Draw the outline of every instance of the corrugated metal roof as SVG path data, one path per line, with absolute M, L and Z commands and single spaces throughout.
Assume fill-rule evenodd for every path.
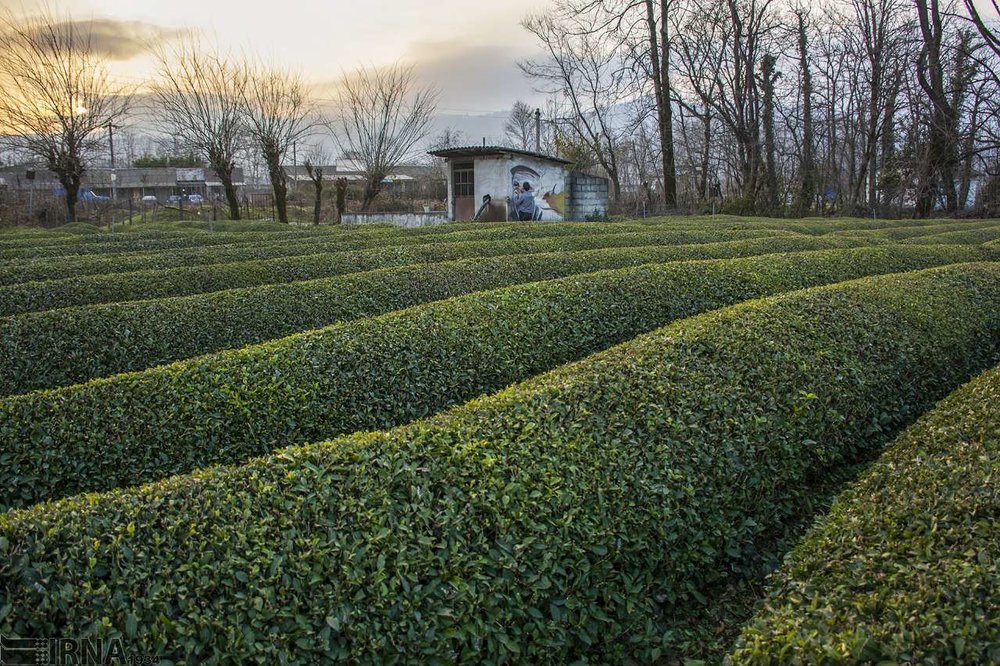
M 452 158 L 469 158 L 502 155 L 522 155 L 563 164 L 572 164 L 572 161 L 558 157 L 532 151 L 501 146 L 467 146 L 465 147 L 456 147 L 430 151 L 429 154 L 437 157 Z

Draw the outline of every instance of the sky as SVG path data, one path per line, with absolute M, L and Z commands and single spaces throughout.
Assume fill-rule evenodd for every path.
M 529 102 L 541 102 L 517 68 L 517 63 L 538 54 L 532 37 L 518 25 L 526 14 L 543 12 L 553 0 L 506 0 L 487 2 L 463 0 L 351 0 L 287 0 L 265 2 L 246 0 L 48 0 L 48 5 L 58 13 L 70 13 L 75 21 L 92 21 L 96 34 L 115 56 L 114 71 L 124 78 L 140 84 L 148 75 L 152 63 L 140 55 L 143 42 L 167 40 L 185 30 L 196 29 L 208 41 L 228 50 L 255 52 L 267 61 L 301 72 L 323 95 L 344 71 L 363 65 L 385 65 L 400 61 L 414 64 L 422 81 L 436 84 L 441 90 L 440 111 L 444 114 L 466 115 L 506 110 L 519 98 Z M 0 7 L 19 13 L 30 12 L 36 0 L 0 0 Z

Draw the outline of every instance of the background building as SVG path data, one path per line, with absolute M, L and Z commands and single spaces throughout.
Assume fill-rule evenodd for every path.
M 150 167 L 146 168 L 119 168 L 114 171 L 116 179 L 112 187 L 112 170 L 107 168 L 88 169 L 83 178 L 81 191 L 90 191 L 99 196 L 111 196 L 112 189 L 116 189 L 116 198 L 121 201 L 132 199 L 137 201 L 146 196 L 156 196 L 158 200 L 165 201 L 172 195 L 184 195 L 199 194 L 207 199 L 216 195 L 224 196 L 222 185 L 211 169 L 201 168 Z M 12 191 L 32 191 L 41 196 L 58 194 L 62 188 L 53 172 L 28 165 L 0 168 L 0 186 Z M 240 187 L 244 186 L 243 170 L 237 167 L 233 175 L 235 186 Z

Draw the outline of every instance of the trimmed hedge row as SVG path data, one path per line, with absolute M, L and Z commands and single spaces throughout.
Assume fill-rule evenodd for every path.
M 742 231 L 764 235 L 799 232 L 811 234 L 825 233 L 834 228 L 868 228 L 890 222 L 874 223 L 870 220 L 842 220 L 794 221 L 766 219 L 720 218 L 666 218 L 627 223 L 539 223 L 451 224 L 435 227 L 407 230 L 393 227 L 325 228 L 318 232 L 293 230 L 280 235 L 272 231 L 254 233 L 262 239 L 259 244 L 220 245 L 122 254 L 97 254 L 68 256 L 58 259 L 47 258 L 14 260 L 0 268 L 0 284 L 12 284 L 29 281 L 57 279 L 96 274 L 128 272 L 321 253 L 388 245 L 397 246 L 423 243 L 590 234 L 641 232 L 653 229 L 709 233 Z M 248 232 L 234 232 L 227 234 L 234 238 L 249 237 Z M 869 242 L 885 241 L 874 237 Z
M 897 222 L 894 227 L 847 230 L 834 232 L 830 235 L 844 236 L 860 238 L 879 238 L 897 242 L 917 238 L 925 238 L 941 234 L 979 229 L 996 226 L 998 221 L 987 221 L 977 220 L 957 222 L 953 220 L 943 224 L 939 219 L 936 224 L 918 224 L 914 221 Z
M 14 284 L 23 282 L 59 279 L 86 275 L 109 274 L 251 260 L 320 253 L 327 251 L 348 250 L 381 245 L 391 245 L 398 240 L 400 245 L 410 242 L 393 234 L 368 233 L 359 234 L 334 233 L 307 239 L 274 235 L 272 240 L 256 243 L 186 248 L 163 251 L 139 252 L 114 255 L 84 255 L 69 257 L 13 260 L 0 267 L 0 284 Z
M 981 244 L 995 240 L 1000 239 L 1000 224 L 971 229 L 954 231 L 908 239 L 902 242 L 909 244 L 943 244 L 947 243 L 962 244 Z
M 370 223 L 358 225 L 331 225 L 316 227 L 305 227 L 309 229 L 316 229 L 327 232 L 359 233 L 387 235 L 402 235 L 433 236 L 457 232 L 478 230 L 523 229 L 530 233 L 544 234 L 543 229 L 557 230 L 556 233 L 586 233 L 587 228 L 613 224 L 636 230 L 646 225 L 641 221 L 606 223 L 556 222 L 535 222 L 528 224 L 520 222 L 497 222 L 493 223 L 475 222 L 455 222 L 412 228 L 405 228 L 387 223 Z M 190 228 L 194 230 L 208 230 L 208 224 L 203 222 L 184 221 L 168 223 L 171 228 Z M 288 231 L 289 226 L 278 223 L 268 223 L 266 230 L 274 230 L 272 226 L 279 226 Z M 239 231 L 239 228 L 215 226 L 219 231 Z M 688 222 L 684 226 L 694 226 Z M 291 229 L 299 229 L 303 227 L 291 227 Z
M 700 218 L 719 228 L 741 228 L 745 229 L 764 228 L 782 229 L 817 235 L 839 232 L 850 235 L 852 231 L 866 233 L 890 229 L 904 229 L 913 230 L 924 227 L 949 227 L 953 230 L 960 229 L 967 225 L 983 224 L 984 220 L 946 220 L 936 219 L 914 220 L 855 218 L 804 218 L 798 219 L 776 218 L 761 218 L 730 216 L 717 216 Z M 678 218 L 657 218 L 650 221 L 657 222 Z
M 67 236 L 72 235 L 72 232 L 58 228 L 54 229 L 28 226 L 26 225 L 20 225 L 12 227 L 7 227 L 0 229 L 0 233 L 5 237 L 16 238 L 26 238 L 52 235 L 53 236 Z
M 136 253 L 111 256 L 99 255 L 13 262 L 0 268 L 0 284 L 47 280 L 106 273 L 117 273 L 256 260 L 352 250 L 381 249 L 432 243 L 491 240 L 488 236 L 495 233 L 492 229 L 451 232 L 437 236 L 388 233 L 346 233 L 308 239 L 286 238 L 267 242 L 184 249 L 151 253 Z M 645 232 L 621 231 L 619 225 L 610 224 L 590 228 L 588 234 L 574 234 L 554 228 L 554 239 L 562 238 L 570 242 L 576 237 L 619 237 L 622 245 L 640 245 L 644 233 L 658 234 L 660 242 L 681 243 L 707 242 L 796 234 L 787 231 L 686 229 L 677 230 L 650 228 Z M 522 233 L 531 233 L 533 229 L 525 228 Z
M 910 270 L 959 261 L 974 255 L 949 249 L 883 248 L 836 250 L 738 259 L 652 265 L 577 276 L 467 296 L 260 345 L 51 392 L 41 392 L 0 401 L 0 509 L 83 492 L 137 484 L 219 463 L 232 463 L 269 452 L 283 444 L 307 442 L 358 430 L 382 429 L 410 421 L 606 347 L 679 318 L 756 297 L 869 275 Z
M 79 277 L 57 280 L 0 286 L 0 316 L 83 305 L 180 296 L 222 290 L 316 279 L 383 268 L 480 257 L 574 251 L 612 247 L 672 245 L 678 242 L 700 242 L 717 237 L 745 237 L 746 231 L 720 231 L 707 235 L 703 232 L 649 231 L 644 233 L 596 234 L 547 238 L 452 242 L 278 258 L 269 260 Z M 832 239 L 826 247 L 860 246 L 866 242 L 846 239 Z M 753 231 L 751 236 L 765 233 Z
M 602 226 L 573 223 L 547 223 L 515 227 L 511 224 L 486 225 L 446 225 L 416 229 L 405 229 L 389 226 L 342 227 L 289 227 L 284 225 L 280 233 L 272 229 L 254 230 L 217 230 L 213 233 L 198 229 L 183 229 L 171 225 L 160 228 L 126 231 L 113 234 L 102 232 L 89 235 L 52 238 L 36 237 L 11 239 L 9 248 L 0 239 L 0 258 L 23 259 L 115 253 L 163 251 L 188 247 L 211 246 L 245 242 L 301 243 L 313 238 L 341 238 L 362 239 L 368 243 L 400 238 L 405 242 L 428 242 L 420 239 L 439 238 L 443 240 L 452 234 L 463 235 L 474 233 L 477 238 L 528 237 L 568 234 L 604 233 L 612 226 L 616 232 L 647 230 L 649 225 L 634 223 L 617 223 Z
M 216 232 L 262 232 L 281 233 L 289 231 L 308 229 L 324 231 L 337 227 L 326 225 L 318 227 L 312 226 L 292 225 L 273 221 L 253 220 L 215 220 L 215 221 L 192 219 L 169 221 L 143 221 L 141 212 L 133 217 L 124 228 L 128 230 L 178 230 Z
M 996 487 L 1000 468 L 1000 369 L 994 369 L 957 391 L 898 439 L 862 479 L 841 496 L 831 512 L 807 535 L 772 581 L 772 591 L 763 610 L 746 630 L 733 657 L 735 664 L 912 663 L 1000 664 L 1000 493 Z
M 82 235 L 69 233 L 59 234 L 51 232 L 26 236 L 22 235 L 9 236 L 7 232 L 0 230 L 0 249 L 6 249 L 86 245 L 96 243 L 121 243 L 126 241 L 200 237 L 205 234 L 199 231 L 191 230 L 174 230 L 159 229 L 151 230 L 120 232 L 113 235 L 104 233 Z
M 474 291 L 598 270 L 685 259 L 742 256 L 829 246 L 830 240 L 790 237 L 707 245 L 603 249 L 584 252 L 511 256 L 402 267 L 308 281 L 231 290 L 157 300 L 95 305 L 17 315 L 0 319 L 0 396 L 82 382 L 93 378 L 145 368 L 222 349 L 238 347 L 332 324 L 343 319 L 367 316 Z M 952 250 L 953 262 L 977 256 L 968 249 Z
M 729 574 L 760 537 L 810 495 L 815 478 L 885 441 L 938 398 L 996 359 L 1000 337 L 1000 265 L 978 264 L 862 280 L 746 304 L 692 318 L 443 415 L 386 433 L 363 434 L 281 452 L 236 468 L 217 468 L 128 491 L 89 495 L 0 515 L 0 633 L 11 636 L 121 636 L 133 650 L 191 663 L 218 662 L 305 664 L 337 659 L 356 663 L 641 661 L 674 660 L 696 629 L 670 617 Z
M 257 233 L 233 233 L 221 232 L 212 234 L 196 232 L 176 235 L 171 234 L 164 238 L 124 237 L 103 237 L 97 242 L 49 245 L 0 249 L 0 259 L 48 259 L 58 261 L 60 257 L 64 257 L 173 250 L 194 247 L 203 247 L 244 244 L 273 241 L 274 234 L 265 232 Z M 294 234 L 305 238 L 322 234 L 297 232 Z

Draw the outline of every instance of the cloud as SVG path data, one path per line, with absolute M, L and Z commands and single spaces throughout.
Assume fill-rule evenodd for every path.
M 128 21 L 104 18 L 97 18 L 85 20 L 57 20 L 51 24 L 60 34 L 68 35 L 72 32 L 76 42 L 81 45 L 88 44 L 91 52 L 114 61 L 127 61 L 147 53 L 150 48 L 181 36 L 187 31 L 171 28 L 167 28 L 139 21 Z M 43 21 L 48 23 L 52 18 L 28 17 L 25 22 L 30 25 Z
M 534 54 L 513 46 L 455 41 L 443 42 L 422 42 L 411 45 L 404 57 L 405 61 L 413 62 L 421 82 L 433 85 L 440 89 L 442 110 L 466 111 L 471 112 L 507 109 L 518 99 L 530 102 L 538 101 L 539 97 L 518 68 L 518 64 L 531 58 Z
M 76 23 L 84 32 L 88 30 L 93 50 L 114 60 L 128 60 L 147 52 L 150 47 L 172 40 L 182 35 L 185 31 L 137 21 L 122 21 L 110 19 L 96 19 L 89 21 Z
M 482 114 L 508 110 L 518 99 L 532 104 L 543 103 L 544 97 L 534 91 L 518 67 L 519 63 L 532 59 L 537 54 L 522 48 L 487 43 L 479 44 L 456 40 L 445 42 L 413 42 L 396 62 L 401 65 L 413 67 L 417 83 L 422 86 L 432 86 L 440 90 L 439 111 L 443 114 Z M 338 96 L 341 78 L 315 81 L 310 89 L 321 99 L 333 102 Z

